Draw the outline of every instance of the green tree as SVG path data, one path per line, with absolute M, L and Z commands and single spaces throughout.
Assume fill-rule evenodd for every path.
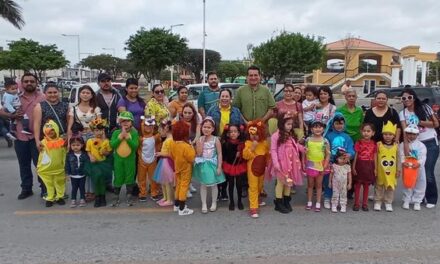
M 186 38 L 181 38 L 178 34 L 173 34 L 168 30 L 161 28 L 154 28 L 147 31 L 143 27 L 134 34 L 130 36 L 126 44 L 126 48 L 129 52 L 128 57 L 127 58 L 135 64 L 140 70 L 148 81 L 160 78 L 160 72 L 167 67 L 181 62 L 187 49 Z
M 183 62 L 182 66 L 193 73 L 195 77 L 196 82 L 199 83 L 201 82 L 203 77 L 201 73 L 203 69 L 203 49 L 189 49 L 186 54 Z M 221 55 L 217 51 L 211 50 L 206 50 L 206 72 L 214 70 L 217 66 L 221 59 Z
M 134 78 L 139 79 L 141 75 L 141 72 L 134 62 L 128 59 L 121 59 L 118 64 L 120 65 L 118 66 L 121 70 L 123 72 L 127 73 L 130 77 Z
M 100 71 L 98 72 L 102 72 L 104 71 L 112 75 L 113 79 L 115 79 L 118 74 L 122 72 L 121 68 L 122 64 L 122 59 L 113 56 L 108 54 L 101 54 L 99 55 L 89 56 L 85 58 L 80 62 L 81 66 L 87 67 L 91 69 L 95 69 Z
M 11 23 L 16 28 L 21 30 L 25 23 L 22 16 L 22 9 L 15 1 L 9 0 L 0 0 L 0 16 Z
M 222 81 L 226 81 L 226 78 L 231 78 L 230 82 L 234 82 L 234 81 L 237 77 L 246 75 L 247 67 L 241 62 L 237 61 L 233 62 L 229 61 L 222 61 L 218 64 L 217 68 L 216 73 L 217 71 L 218 76 Z
M 254 63 L 260 66 L 264 77 L 267 79 L 274 76 L 278 83 L 283 80 L 290 72 L 296 72 L 307 73 L 318 68 L 322 65 L 325 54 L 325 47 L 323 43 L 323 37 L 318 37 L 307 35 L 303 35 L 299 33 L 293 33 L 281 32 L 281 34 L 253 48 L 252 56 L 254 57 Z
M 59 50 L 56 45 L 42 45 L 35 41 L 22 38 L 20 40 L 9 43 L 9 51 L 4 51 L 0 57 L 0 64 L 3 68 L 16 69 L 22 70 L 27 72 L 32 71 L 41 79 L 42 73 L 48 70 L 58 69 L 64 67 L 69 63 L 64 56 L 63 51 Z

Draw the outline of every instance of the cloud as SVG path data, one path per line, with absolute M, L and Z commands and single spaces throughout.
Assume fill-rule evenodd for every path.
M 206 48 L 219 51 L 224 59 L 232 59 L 241 58 L 247 54 L 246 45 L 252 43 L 255 47 L 283 30 L 325 37 L 326 42 L 335 41 L 351 33 L 362 38 L 398 48 L 409 45 L 420 45 L 422 50 L 436 52 L 440 47 L 440 29 L 436 23 L 440 6 L 440 1 L 432 0 L 419 1 L 407 0 L 382 0 L 360 1 L 341 0 L 335 1 L 323 0 L 206 0 Z M 22 31 L 16 30 L 4 20 L 0 20 L 0 46 L 4 46 L 7 40 L 18 39 L 22 37 L 31 38 L 40 42 L 55 44 L 64 51 L 68 59 L 73 62 L 77 62 L 77 45 L 75 39 L 63 37 L 60 34 L 81 34 L 81 52 L 98 54 L 108 52 L 101 48 L 115 48 L 117 56 L 125 56 L 125 41 L 140 28 L 162 27 L 167 28 L 173 24 L 183 23 L 185 26 L 173 28 L 173 32 L 186 38 L 190 48 L 202 48 L 202 38 L 203 4 L 202 0 L 102 0 L 90 1 L 86 0 L 66 1 L 52 0 L 24 1 L 16 0 L 22 6 L 26 25 Z

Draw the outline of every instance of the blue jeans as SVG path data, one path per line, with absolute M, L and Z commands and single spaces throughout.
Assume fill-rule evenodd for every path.
M 438 193 L 435 176 L 434 172 L 436 163 L 439 156 L 439 147 L 435 138 L 427 140 L 423 142 L 427 149 L 427 155 L 425 164 L 426 180 L 426 187 L 425 196 L 426 202 L 432 204 L 436 204 L 438 199 Z
M 323 195 L 325 200 L 331 200 L 332 196 L 332 188 L 329 187 L 330 174 L 325 174 L 323 178 L 323 183 L 324 193 Z
M 14 145 L 19 165 L 22 192 L 31 192 L 33 184 L 33 175 L 31 167 L 32 162 L 36 167 L 39 153 L 37 149 L 34 138 L 33 140 L 27 141 L 16 140 Z M 38 176 L 38 179 L 42 193 L 46 193 L 46 189 L 42 181 Z

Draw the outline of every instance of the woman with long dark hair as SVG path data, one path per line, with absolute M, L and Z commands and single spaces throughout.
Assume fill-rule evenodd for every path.
M 117 106 L 118 112 L 128 111 L 132 113 L 134 117 L 134 126 L 139 132 L 140 126 L 140 117 L 144 114 L 144 110 L 146 105 L 145 101 L 139 96 L 139 91 L 138 80 L 134 78 L 127 79 L 125 88 L 126 92 L 126 96 L 123 97 L 118 101 Z
M 327 124 L 329 120 L 333 117 L 336 111 L 336 108 L 332 92 L 330 88 L 326 86 L 318 88 L 318 95 L 319 103 L 316 107 L 315 119 L 319 119 L 325 124 Z
M 174 118 L 183 111 L 182 110 L 182 109 L 184 105 L 188 102 L 188 88 L 184 86 L 180 86 L 177 88 L 177 92 L 178 98 L 174 100 L 168 104 L 168 108 L 170 113 L 170 117 L 173 118 Z
M 439 155 L 439 146 L 437 138 L 437 134 L 435 128 L 439 127 L 439 122 L 431 107 L 429 105 L 422 103 L 413 89 L 409 88 L 405 88 L 402 92 L 401 99 L 405 108 L 399 113 L 401 124 L 403 129 L 410 125 L 417 125 L 419 129 L 418 139 L 426 146 L 427 152 L 427 156 L 425 164 L 426 180 L 426 189 L 425 196 L 427 208 L 434 208 L 438 199 L 438 193 L 434 171 L 436 162 Z M 404 138 L 404 145 L 405 155 L 409 154 L 408 142 L 405 135 Z

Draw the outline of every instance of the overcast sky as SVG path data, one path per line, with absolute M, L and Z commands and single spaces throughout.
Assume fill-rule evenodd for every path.
M 438 25 L 440 6 L 440 0 L 373 0 L 367 1 L 335 0 L 206 0 L 206 48 L 215 50 L 221 53 L 223 59 L 233 59 L 242 58 L 247 55 L 246 44 L 251 43 L 256 46 L 282 30 L 325 37 L 325 42 L 337 41 L 350 33 L 361 38 L 397 48 L 413 44 L 420 45 L 422 51 L 435 52 L 440 50 L 440 29 Z M 23 37 L 32 39 L 45 44 L 55 44 L 65 52 L 67 59 L 74 63 L 78 61 L 76 39 L 61 36 L 61 34 L 79 34 L 81 39 L 81 53 L 112 53 L 101 48 L 114 48 L 118 57 L 125 57 L 125 41 L 140 28 L 164 27 L 168 29 L 170 25 L 184 23 L 183 27 L 175 27 L 173 31 L 186 38 L 190 48 L 202 48 L 203 0 L 77 0 L 73 1 L 57 0 L 16 0 L 23 8 L 23 14 L 26 25 L 21 32 L 0 18 L 0 46 L 6 46 L 8 40 L 15 40 Z

